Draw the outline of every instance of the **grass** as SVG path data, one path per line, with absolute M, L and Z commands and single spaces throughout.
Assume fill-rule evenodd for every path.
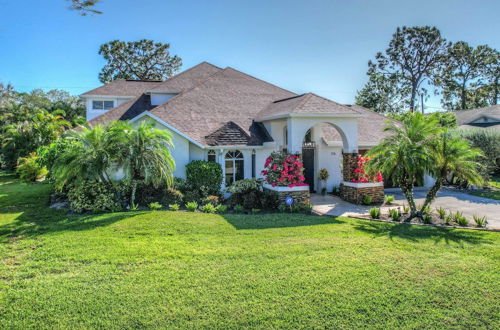
M 499 328 L 498 302 L 500 298 L 499 233 L 432 227 L 425 227 L 296 214 L 256 215 L 224 215 L 163 211 L 142 211 L 97 215 L 67 216 L 64 212 L 47 208 L 49 184 L 21 184 L 11 176 L 2 173 L 0 178 L 0 323 L 2 328 L 139 328 L 148 327 L 177 328 L 424 328 Z

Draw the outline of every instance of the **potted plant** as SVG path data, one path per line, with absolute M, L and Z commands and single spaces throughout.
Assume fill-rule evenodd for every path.
M 327 192 L 326 186 L 326 182 L 329 177 L 329 173 L 328 173 L 327 169 L 323 168 L 319 171 L 319 177 L 321 184 L 321 193 L 324 197 L 326 194 L 326 190 Z

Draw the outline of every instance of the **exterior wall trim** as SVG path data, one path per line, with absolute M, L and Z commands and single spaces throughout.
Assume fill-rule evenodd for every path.
M 343 181 L 342 184 L 349 187 L 358 188 L 366 188 L 383 186 L 384 184 L 383 182 L 379 182 L 363 183 L 357 183 L 345 181 Z
M 291 188 L 289 187 L 283 186 L 279 186 L 273 187 L 273 186 L 266 183 L 264 183 L 263 186 L 266 190 L 267 189 L 278 192 L 288 192 L 305 191 L 309 191 L 309 186 L 296 186 Z

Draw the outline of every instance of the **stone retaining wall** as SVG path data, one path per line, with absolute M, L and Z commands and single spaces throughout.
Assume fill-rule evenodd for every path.
M 294 205 L 300 205 L 302 206 L 310 204 L 310 195 L 308 186 L 290 188 L 284 187 L 273 187 L 268 185 L 264 185 L 264 189 L 270 190 L 274 192 L 278 197 L 280 201 L 280 205 L 286 205 L 285 200 L 288 197 L 292 197 L 294 201 Z
M 360 184 L 357 184 L 357 186 L 353 186 L 344 184 L 340 184 L 340 197 L 345 200 L 349 202 L 357 204 L 361 204 L 364 196 L 368 196 L 372 197 L 372 203 L 382 203 L 384 200 L 384 189 L 383 184 L 378 185 L 368 184 L 364 187 Z
M 357 158 L 358 154 L 356 153 L 343 153 L 342 155 L 343 167 L 343 180 L 349 182 L 351 182 L 355 177 L 354 169 L 355 170 L 357 166 Z

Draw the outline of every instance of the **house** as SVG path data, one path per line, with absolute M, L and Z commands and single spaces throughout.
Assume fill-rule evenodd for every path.
M 500 105 L 494 105 L 492 106 L 467 110 L 461 110 L 453 112 L 456 116 L 459 127 L 465 129 L 482 128 L 492 130 L 500 130 Z
M 375 146 L 386 134 L 382 129 L 387 118 L 361 106 L 340 104 L 312 93 L 298 94 L 276 86 L 229 67 L 222 68 L 203 62 L 164 81 L 143 81 L 117 80 L 83 94 L 87 109 L 86 115 L 89 125 L 105 124 L 115 120 L 128 120 L 138 123 L 145 120 L 155 121 L 156 126 L 171 131 L 174 147 L 172 154 L 176 162 L 175 177 L 185 177 L 185 165 L 194 160 L 204 160 L 218 162 L 222 167 L 226 187 L 238 179 L 260 177 L 266 159 L 272 151 L 279 150 L 302 153 L 306 180 L 313 191 L 318 184 L 318 171 L 324 167 L 331 173 L 327 183 L 328 191 L 344 182 L 351 182 L 352 171 L 341 171 L 347 166 L 354 166 L 356 154 Z

